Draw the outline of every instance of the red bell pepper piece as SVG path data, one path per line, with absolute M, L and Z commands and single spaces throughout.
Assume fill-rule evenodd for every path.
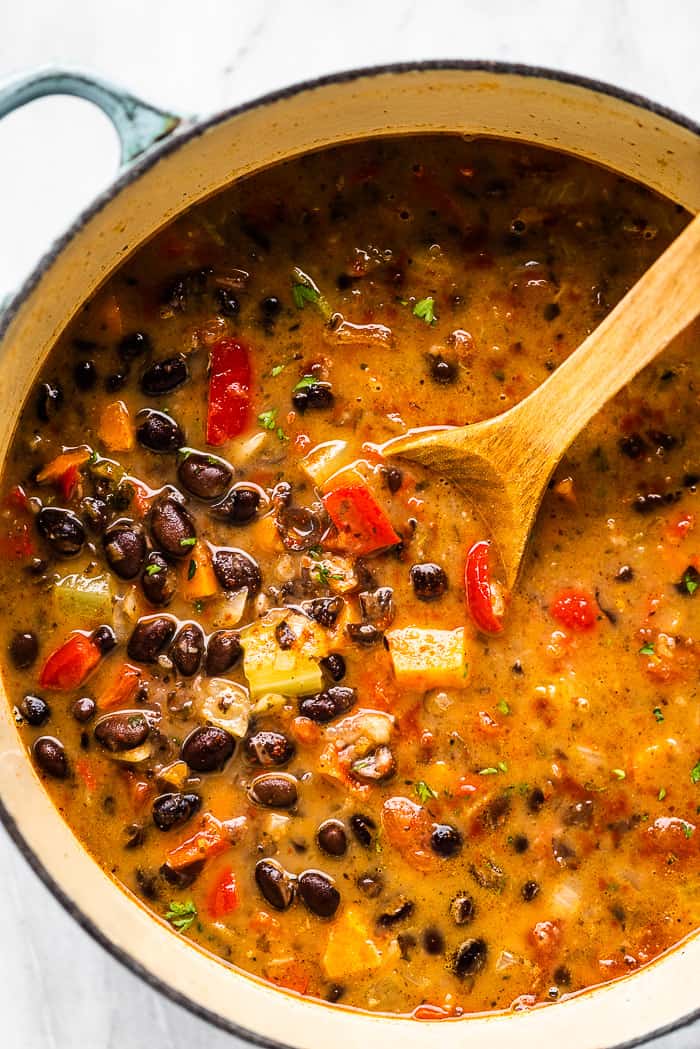
M 237 436 L 244 430 L 248 418 L 250 401 L 251 371 L 248 348 L 237 339 L 223 338 L 216 342 L 211 349 L 206 440 L 209 445 L 218 446 Z
M 31 557 L 34 552 L 34 547 L 31 539 L 29 527 L 26 523 L 14 522 L 0 537 L 0 558 L 8 560 L 16 560 Z
M 90 636 L 80 633 L 74 633 L 56 650 L 48 658 L 41 671 L 39 681 L 41 687 L 62 690 L 68 690 L 79 687 L 100 661 L 101 651 Z
M 341 543 L 347 551 L 358 556 L 368 554 L 399 543 L 400 539 L 383 509 L 377 502 L 368 487 L 362 484 L 351 484 L 335 488 L 322 497 L 326 509 L 338 531 Z
M 71 499 L 74 493 L 78 483 L 79 475 L 78 469 L 76 465 L 71 465 L 63 474 L 59 481 L 59 489 L 63 498 L 67 501 Z
M 598 615 L 597 605 L 594 598 L 585 591 L 572 588 L 566 588 L 559 593 L 550 606 L 550 614 L 565 627 L 574 631 L 584 632 L 590 630 L 595 626 Z
M 499 593 L 491 582 L 490 571 L 490 541 L 482 540 L 475 543 L 468 552 L 465 568 L 465 585 L 468 609 L 472 619 L 478 628 L 487 633 L 497 634 L 503 630 L 501 605 L 502 601 Z
M 232 870 L 227 869 L 218 877 L 209 894 L 207 906 L 210 916 L 215 920 L 219 920 L 236 909 L 239 903 L 236 877 Z

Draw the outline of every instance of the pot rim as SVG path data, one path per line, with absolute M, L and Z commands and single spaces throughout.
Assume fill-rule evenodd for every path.
M 160 160 L 219 124 L 244 113 L 320 88 L 388 74 L 403 74 L 450 70 L 518 76 L 557 82 L 608 96 L 661 117 L 691 132 L 700 139 L 700 126 L 698 122 L 644 96 L 601 80 L 548 67 L 494 60 L 432 59 L 390 63 L 356 68 L 297 82 L 205 117 L 186 120 L 166 138 L 156 143 L 115 178 L 74 220 L 54 242 L 0 313 L 0 342 L 23 303 L 67 245 L 95 215 L 125 188 L 149 170 Z M 131 953 L 116 945 L 64 890 L 27 842 L 13 817 L 0 796 L 0 820 L 11 839 L 34 872 L 64 909 L 90 937 L 130 971 L 168 999 L 216 1027 L 264 1049 L 294 1049 L 292 1045 L 264 1037 L 225 1018 L 186 995 L 149 970 Z M 646 1034 L 617 1045 L 613 1049 L 635 1049 L 669 1033 L 687 1027 L 700 1018 L 700 1006 L 692 1012 Z M 582 993 L 593 994 L 597 989 L 593 987 Z

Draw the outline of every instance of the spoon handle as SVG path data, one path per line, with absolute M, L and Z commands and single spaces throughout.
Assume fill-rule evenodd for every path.
M 539 448 L 545 459 L 557 461 L 576 436 L 603 406 L 700 314 L 700 215 L 697 215 L 600 325 L 550 377 L 518 406 L 522 414 L 519 422 L 532 435 L 533 445 Z

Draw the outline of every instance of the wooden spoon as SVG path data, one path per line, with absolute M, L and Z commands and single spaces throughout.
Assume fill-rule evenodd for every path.
M 547 484 L 562 455 L 591 418 L 628 382 L 700 314 L 700 218 L 698 214 L 590 336 L 538 388 L 511 409 L 491 419 L 464 427 L 444 427 L 415 430 L 382 446 L 383 455 L 405 457 L 432 469 L 463 489 L 481 513 L 501 555 L 507 585 L 512 588 L 516 582 L 528 540 Z

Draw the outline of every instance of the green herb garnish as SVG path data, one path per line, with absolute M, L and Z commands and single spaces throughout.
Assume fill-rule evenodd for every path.
M 197 543 L 196 537 L 189 537 L 180 540 L 179 545 L 184 548 L 191 548 Z
M 296 391 L 307 388 L 310 386 L 315 385 L 318 381 L 314 375 L 306 374 L 301 378 L 293 388 L 294 391 Z
M 198 915 L 197 909 L 191 899 L 184 902 L 175 901 L 171 901 L 165 917 L 178 931 L 183 932 L 187 930 L 194 922 Z
M 159 573 L 163 570 L 163 566 L 156 564 L 151 564 L 146 567 L 146 574 L 149 576 L 153 576 Z
M 647 642 L 638 650 L 640 654 L 644 655 L 651 656 L 655 654 L 654 646 L 652 642 Z
M 622 780 L 626 779 L 626 772 L 619 768 L 611 769 L 613 777 L 614 775 L 618 780 Z
M 694 831 L 694 827 L 686 821 L 683 825 L 683 831 L 686 839 L 690 839 Z
M 275 377 L 279 376 L 286 366 L 287 365 L 283 363 L 274 366 L 270 371 L 271 377 Z
M 511 709 L 507 701 L 502 697 L 497 704 L 497 708 L 500 713 L 506 716 L 511 713 Z
M 700 783 L 700 759 L 692 769 L 690 773 L 690 778 L 692 783 L 696 784 Z
M 324 586 L 328 586 L 330 579 L 339 580 L 344 580 L 344 575 L 340 573 L 333 573 L 330 566 L 326 564 L 317 564 L 312 566 L 312 570 L 316 575 L 320 584 Z
M 662 786 L 659 790 L 657 797 L 659 801 L 663 801 L 666 797 L 667 796 L 667 792 L 665 788 Z
M 292 288 L 292 295 L 295 306 L 299 309 L 303 309 L 307 302 L 315 305 L 319 303 L 320 297 L 320 293 L 315 289 L 305 284 L 294 284 Z
M 415 785 L 415 792 L 419 798 L 422 804 L 426 804 L 430 800 L 438 797 L 437 793 L 424 781 L 418 781 Z
M 413 308 L 413 315 L 424 320 L 426 324 L 431 325 L 436 321 L 434 309 L 435 306 L 433 296 L 429 296 L 417 301 Z
M 653 713 L 655 718 L 658 723 L 662 723 L 665 719 L 664 715 L 662 711 L 659 707 L 654 707 Z
M 270 431 L 274 431 L 276 427 L 276 423 L 277 409 L 269 409 L 259 414 L 257 420 L 260 426 L 264 429 Z
M 187 577 L 190 581 L 194 576 L 197 570 L 197 565 L 194 560 L 189 560 Z

